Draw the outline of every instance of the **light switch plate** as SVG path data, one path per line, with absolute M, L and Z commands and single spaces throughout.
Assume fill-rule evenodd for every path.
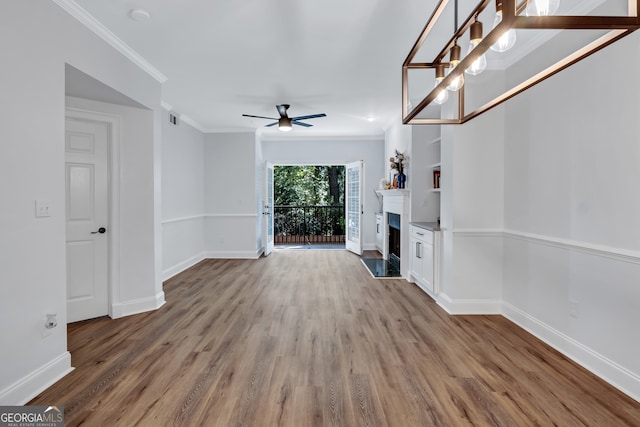
M 36 217 L 49 217 L 51 216 L 50 209 L 50 204 L 48 200 L 39 199 L 41 200 L 36 200 Z

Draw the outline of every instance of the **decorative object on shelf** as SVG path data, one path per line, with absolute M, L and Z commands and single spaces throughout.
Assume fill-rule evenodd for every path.
M 404 154 L 399 152 L 395 149 L 395 157 L 392 157 L 389 159 L 390 163 L 391 172 L 394 176 L 392 180 L 393 184 L 393 188 L 397 188 L 404 189 L 407 177 L 404 173 L 405 162 L 406 160 Z M 397 173 L 394 172 L 397 171 Z
M 405 174 L 402 172 L 400 172 L 397 176 L 398 188 L 403 189 L 405 188 L 406 179 L 407 179 Z
M 434 170 L 433 173 L 433 188 L 436 189 L 440 188 L 440 171 L 438 170 Z
M 604 12 L 591 6 L 585 6 L 583 2 L 567 2 L 563 10 L 559 8 L 560 0 L 480 0 L 462 24 L 458 26 L 458 0 L 440 0 L 403 64 L 402 75 L 402 120 L 404 124 L 462 124 L 472 119 L 607 46 L 640 29 L 640 0 L 620 0 L 621 4 Z M 465 110 L 465 89 L 469 84 L 459 87 L 454 96 L 448 97 L 458 103 L 450 108 L 452 116 L 442 117 L 440 108 L 426 108 L 445 102 L 443 94 L 447 88 L 454 88 L 463 81 L 465 71 L 472 78 L 484 66 L 482 57 L 492 48 L 499 57 L 497 63 L 507 64 L 531 53 L 540 44 L 555 37 L 561 42 L 552 44 L 554 50 L 566 45 L 566 52 L 557 51 L 554 57 L 549 56 L 549 63 L 531 62 L 540 69 L 528 68 L 530 75 L 514 81 L 514 86 L 507 85 L 494 98 L 480 101 L 474 98 L 476 109 L 469 112 Z M 433 48 L 434 40 L 444 38 L 442 33 L 436 33 L 444 27 L 440 19 L 454 15 L 454 32 L 439 52 L 427 62 L 414 62 L 415 57 L 425 57 L 420 51 L 423 45 Z M 424 80 L 425 74 L 416 71 L 434 71 L 436 83 L 428 94 L 418 103 L 409 101 L 409 78 Z M 489 14 L 495 17 L 493 29 L 483 37 L 480 18 L 489 19 Z M 580 35 L 587 34 L 582 44 L 561 43 L 567 41 L 562 36 L 578 34 L 577 30 L 581 30 Z M 471 45 L 463 59 L 460 55 L 459 41 L 469 37 Z M 524 42 L 515 45 L 516 39 L 515 30 L 525 29 L 529 43 Z M 444 78 L 442 67 L 450 69 Z M 453 12 L 447 8 L 451 3 L 454 8 Z M 613 16 L 603 16 L 612 11 Z M 500 79 L 504 79 L 504 74 L 498 74 Z M 584 30 L 593 30 L 590 34 Z M 503 53 L 513 47 L 508 53 Z

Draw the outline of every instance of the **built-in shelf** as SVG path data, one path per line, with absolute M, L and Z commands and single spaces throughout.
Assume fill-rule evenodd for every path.
M 441 165 L 441 163 L 439 162 L 434 164 L 429 165 L 430 168 L 433 169 L 440 169 Z
M 440 143 L 441 139 L 440 137 L 437 138 L 428 142 L 429 144 L 433 144 Z
M 440 193 L 440 190 L 442 189 L 438 188 L 433 188 L 429 190 L 431 192 Z

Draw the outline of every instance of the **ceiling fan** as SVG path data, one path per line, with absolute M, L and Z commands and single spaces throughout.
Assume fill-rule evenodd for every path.
M 290 131 L 293 124 L 305 127 L 312 127 L 313 125 L 299 121 L 304 120 L 322 117 L 326 117 L 326 114 L 322 113 L 302 116 L 288 117 L 287 111 L 290 106 L 289 104 L 276 105 L 277 110 L 281 118 L 275 118 L 260 116 L 243 114 L 243 116 L 248 117 L 276 120 L 276 122 L 268 124 L 264 127 L 270 127 L 277 124 L 280 131 Z

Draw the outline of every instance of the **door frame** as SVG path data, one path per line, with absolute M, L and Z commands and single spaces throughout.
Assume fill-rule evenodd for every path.
M 113 318 L 113 307 L 115 301 L 120 301 L 119 289 L 120 267 L 120 188 L 121 139 L 120 135 L 121 117 L 105 113 L 69 107 L 65 107 L 65 118 L 84 121 L 103 123 L 107 125 L 107 140 L 108 202 L 108 219 L 107 230 L 108 247 L 107 266 L 108 276 L 107 280 L 108 306 L 108 315 Z
M 298 162 L 292 161 L 284 162 L 280 161 L 264 160 L 262 165 L 265 166 L 265 170 L 262 174 L 266 176 L 266 164 L 268 164 L 272 167 L 294 167 L 298 166 L 302 167 L 309 166 L 341 166 L 345 167 L 344 174 L 345 172 L 345 184 L 346 182 L 346 168 L 349 163 L 335 162 Z M 263 213 L 266 197 L 266 183 L 263 185 L 262 204 L 261 208 Z M 346 186 L 345 189 L 345 216 L 347 211 L 346 200 Z M 345 251 L 346 249 L 346 223 L 345 225 Z M 263 244 L 263 252 L 265 251 L 266 247 L 265 241 Z M 274 229 L 274 242 L 275 240 L 275 227 Z M 361 181 L 361 185 L 364 185 L 364 181 Z
M 275 235 L 274 224 L 274 164 L 267 161 L 264 164 L 264 194 L 262 206 L 263 226 L 262 234 L 263 244 L 263 255 L 268 257 L 274 248 Z M 271 182 L 269 186 L 269 174 L 271 174 Z M 271 237 L 269 234 L 269 229 L 271 229 Z M 269 200 L 269 194 L 271 194 L 271 200 Z

